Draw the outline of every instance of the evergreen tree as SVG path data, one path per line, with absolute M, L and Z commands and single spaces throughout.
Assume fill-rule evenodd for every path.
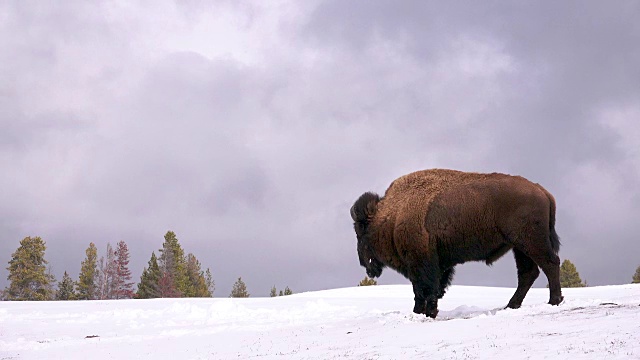
M 65 270 L 62 280 L 58 284 L 58 288 L 55 299 L 58 300 L 76 300 L 76 293 L 74 288 L 75 286 L 74 282 Z
M 5 289 L 5 298 L 8 300 L 51 300 L 54 296 L 53 285 L 55 278 L 47 270 L 46 266 L 48 263 L 44 258 L 46 247 L 45 242 L 39 237 L 25 237 L 20 243 L 18 249 L 13 253 L 7 269 L 10 272 L 7 278 L 10 282 L 9 287 Z
M 47 277 L 52 280 L 46 285 L 47 293 L 51 294 L 50 295 L 50 298 L 47 300 L 55 300 L 55 296 L 56 292 L 55 285 L 57 281 L 54 275 L 53 274 L 52 266 L 48 264 L 47 271 Z
M 190 292 L 186 269 L 186 262 L 183 250 L 174 232 L 168 231 L 164 237 L 165 241 L 164 241 L 160 250 L 159 264 L 162 271 L 165 272 L 169 272 L 169 275 L 163 277 L 166 281 L 170 280 L 173 281 L 173 285 L 166 284 L 167 285 L 166 289 L 173 288 L 178 291 L 181 296 Z
M 276 297 L 277 295 L 277 291 L 275 285 L 271 288 L 270 295 L 270 297 Z
M 208 288 L 206 279 L 205 274 L 201 269 L 201 264 L 193 254 L 189 253 L 187 256 L 186 266 L 187 282 L 187 292 L 182 296 L 189 297 L 211 297 L 211 294 Z
M 288 286 L 286 286 L 284 292 L 285 297 L 287 295 L 292 295 L 293 293 Z
M 207 270 L 205 272 L 205 282 L 210 295 L 212 298 L 215 288 L 215 283 L 212 277 L 211 271 L 208 267 Z
M 240 276 L 237 281 L 234 283 L 230 297 L 235 298 L 248 298 L 250 295 L 247 291 L 246 285 L 242 280 Z
M 152 252 L 152 256 L 148 263 L 148 267 L 144 269 L 142 274 L 140 283 L 138 284 L 137 297 L 144 299 L 152 298 L 156 298 L 160 297 L 159 284 L 160 279 L 162 275 L 161 271 L 158 264 L 155 252 Z
M 170 272 L 162 272 L 161 278 L 159 279 L 158 286 L 159 294 L 161 298 L 174 298 L 181 297 L 181 293 L 176 287 L 175 280 Z
M 160 250 L 161 254 L 159 261 L 159 265 L 161 272 L 161 276 L 159 282 L 159 292 L 161 298 L 169 297 L 173 298 L 182 296 L 182 294 L 179 290 L 175 279 L 177 274 L 176 267 L 176 263 L 174 259 L 175 253 L 172 248 L 167 246 L 166 248 Z
M 640 266 L 638 266 L 632 279 L 632 283 L 640 283 Z
M 561 287 L 565 288 L 576 287 L 583 287 L 586 285 L 582 281 L 577 270 L 575 266 L 572 262 L 568 260 L 564 260 L 560 267 L 560 281 Z
M 358 285 L 359 286 L 366 286 L 377 285 L 377 281 L 366 276 L 365 276 L 363 280 L 362 279 Z
M 77 299 L 82 300 L 92 300 L 98 298 L 97 283 L 98 276 L 97 257 L 97 249 L 94 243 L 92 241 L 86 251 L 86 257 L 81 264 L 81 268 L 77 285 Z
M 116 250 L 114 251 L 115 273 L 114 281 L 113 285 L 114 293 L 116 299 L 129 299 L 133 297 L 133 292 L 132 287 L 134 283 L 131 280 L 131 272 L 128 267 L 129 261 L 129 252 L 128 247 L 124 241 L 118 242 Z
M 102 300 L 115 298 L 115 292 L 114 283 L 116 275 L 116 270 L 115 253 L 110 243 L 107 243 L 107 247 L 106 258 L 101 256 L 98 266 L 98 273 L 97 290 L 98 294 L 97 298 Z
M 278 297 L 279 296 L 283 296 L 284 295 L 282 289 L 281 291 L 280 289 Z

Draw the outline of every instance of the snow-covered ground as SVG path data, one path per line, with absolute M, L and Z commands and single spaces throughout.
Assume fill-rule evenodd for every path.
M 500 310 L 513 294 L 513 289 L 464 286 L 452 286 L 439 305 L 440 313 L 436 321 L 413 314 L 413 294 L 409 285 L 393 285 L 338 289 L 298 294 L 286 297 L 237 299 L 228 298 L 53 302 L 0 302 L 0 359 L 269 359 L 273 358 L 292 359 L 402 359 L 421 358 L 444 359 L 640 359 L 640 285 L 606 286 L 564 290 L 565 302 L 557 307 L 546 304 L 548 289 L 531 289 L 520 310 Z

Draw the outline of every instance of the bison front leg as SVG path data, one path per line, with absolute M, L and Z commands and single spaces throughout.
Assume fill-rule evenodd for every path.
M 432 263 L 430 264 L 424 264 L 414 269 L 415 270 L 410 279 L 413 286 L 415 304 L 414 307 L 413 312 L 419 314 L 424 314 L 432 318 L 436 317 L 438 313 L 437 305 L 438 301 L 438 297 L 440 290 L 440 276 L 438 266 Z
M 427 314 L 427 309 L 425 295 L 424 296 L 423 288 L 419 285 L 413 281 L 412 286 L 413 284 L 414 298 L 415 303 L 414 305 L 413 312 L 417 314 Z

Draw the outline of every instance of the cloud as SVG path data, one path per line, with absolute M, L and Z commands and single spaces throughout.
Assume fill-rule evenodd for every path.
M 520 174 L 547 187 L 558 199 L 558 230 L 563 240 L 561 257 L 571 259 L 591 285 L 626 282 L 636 265 L 630 255 L 638 229 L 631 216 L 638 211 L 639 140 L 634 122 L 640 106 L 638 29 L 631 14 L 638 7 L 632 2 L 603 6 L 593 1 L 576 10 L 567 4 L 555 4 L 553 10 L 539 4 L 412 4 L 323 1 L 306 3 L 156 2 L 153 7 L 107 1 L 94 3 L 32 6 L 23 2 L 5 2 L 0 10 L 0 117 L 0 159 L 5 176 L 1 177 L 0 225 L 6 239 L 0 246 L 0 261 L 6 261 L 24 235 L 43 236 L 54 271 L 76 273 L 90 240 L 102 248 L 123 239 L 130 245 L 134 275 L 139 274 L 167 230 L 175 231 L 187 252 L 193 252 L 214 274 L 219 296 L 226 296 L 237 276 L 242 276 L 252 294 L 266 295 L 272 285 L 300 291 L 354 285 L 364 276 L 355 256 L 355 239 L 347 209 L 364 190 L 382 193 L 394 178 L 417 169 L 443 167 L 474 171 L 499 171 Z M 454 283 L 514 286 L 516 281 L 514 261 L 505 258 L 492 268 L 464 264 L 459 270 Z M 380 282 L 407 282 L 388 270 Z

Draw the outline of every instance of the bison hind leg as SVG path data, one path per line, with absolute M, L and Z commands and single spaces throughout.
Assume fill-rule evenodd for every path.
M 517 249 L 513 250 L 516 263 L 518 278 L 518 285 L 514 294 L 507 305 L 508 308 L 516 309 L 520 307 L 525 296 L 539 275 L 540 271 L 533 260 L 523 252 Z
M 536 263 L 545 274 L 548 280 L 549 289 L 550 295 L 548 303 L 552 305 L 559 305 L 564 300 L 561 289 L 560 280 L 560 261 L 558 256 L 554 253 L 550 247 L 547 249 L 543 249 L 531 254 L 528 254 L 532 260 Z

